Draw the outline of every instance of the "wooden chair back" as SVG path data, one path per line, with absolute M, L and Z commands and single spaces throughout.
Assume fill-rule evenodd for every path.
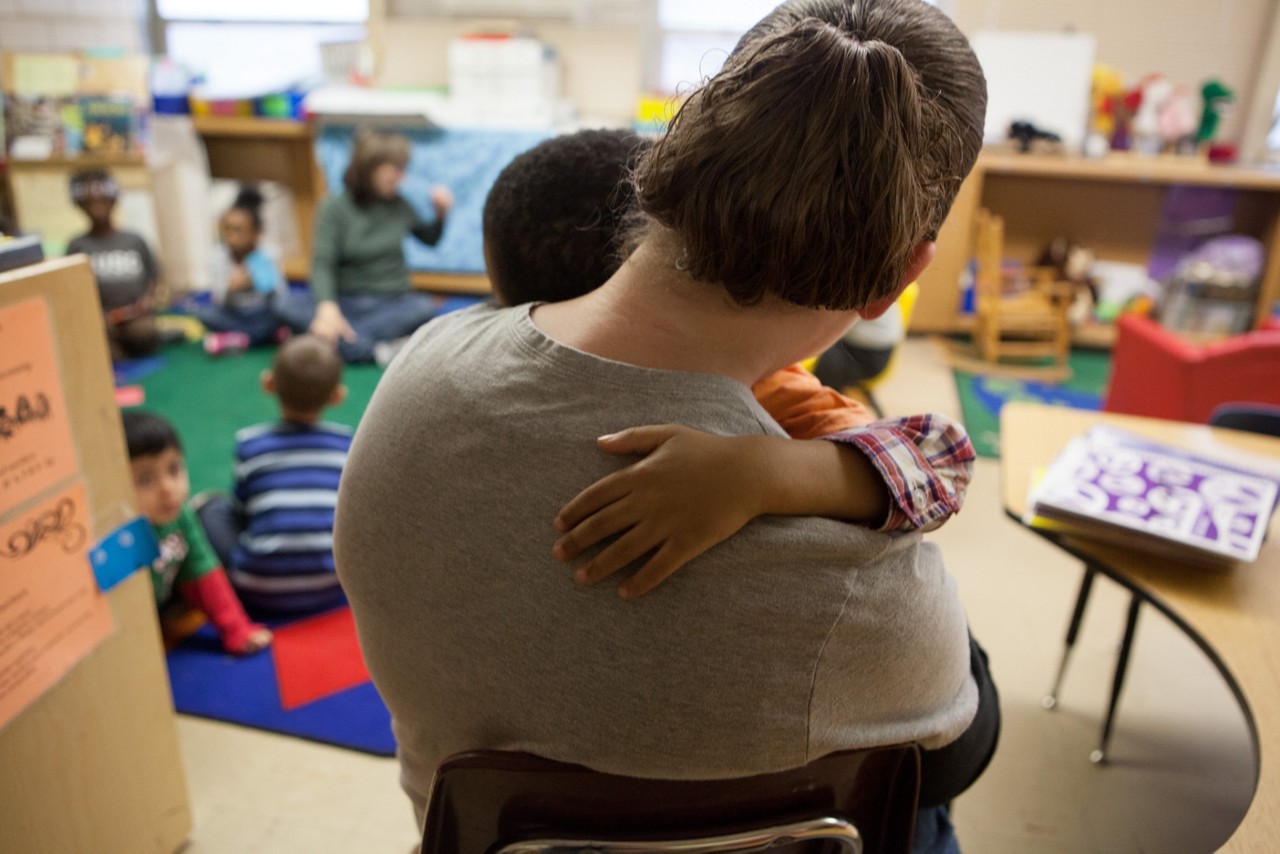
M 974 285 L 977 311 L 998 311 L 998 301 L 1003 293 L 1003 265 L 1004 223 L 1003 218 L 984 209 L 979 209 L 976 220 L 975 254 L 976 262 L 975 280 Z

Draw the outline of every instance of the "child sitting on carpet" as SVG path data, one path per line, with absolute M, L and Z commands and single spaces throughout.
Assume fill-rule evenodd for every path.
M 262 388 L 279 401 L 281 420 L 245 428 L 236 433 L 236 482 L 233 500 L 215 496 L 204 504 L 200 513 L 214 547 L 229 568 L 232 583 L 250 609 L 273 613 L 315 611 L 340 604 L 345 600 L 334 569 L 332 535 L 337 489 L 353 433 L 349 427 L 320 421 L 325 408 L 341 404 L 347 394 L 342 378 L 343 363 L 334 346 L 312 335 L 303 335 L 289 339 L 278 350 L 272 368 L 262 374 Z
M 160 546 L 160 556 L 151 567 L 151 577 L 163 624 L 174 603 L 174 591 L 203 613 L 217 629 L 226 650 L 243 656 L 265 648 L 272 641 L 271 631 L 248 619 L 193 509 L 187 503 L 190 487 L 181 444 L 171 424 L 155 414 L 132 411 L 122 414 L 138 510 L 150 521 Z
M 138 234 L 117 229 L 112 222 L 112 216 L 119 193 L 118 185 L 109 173 L 101 169 L 76 171 L 70 178 L 70 192 L 72 200 L 90 220 L 90 231 L 69 241 L 67 254 L 83 253 L 88 255 L 98 287 L 106 324 L 108 340 L 112 361 L 147 356 L 154 352 L 159 340 L 154 317 L 154 298 L 159 276 L 157 264 L 145 240 Z
M 798 493 L 818 495 L 816 485 L 790 482 L 789 473 L 770 465 L 772 438 L 715 437 L 685 427 L 661 426 L 629 430 L 598 440 L 607 453 L 648 455 L 644 469 L 624 468 L 583 491 L 563 508 L 554 523 L 562 535 L 552 554 L 567 562 L 604 539 L 629 529 L 643 533 L 644 540 L 624 554 L 608 548 L 576 569 L 575 579 L 592 584 L 631 563 L 638 556 L 658 552 L 618 590 L 621 596 L 642 595 L 698 555 L 732 535 L 756 515 L 778 511 L 784 496 L 789 508 L 823 507 L 808 497 L 796 504 Z M 495 180 L 483 213 L 484 251 L 496 301 L 503 305 L 568 300 L 601 286 L 623 264 L 628 220 L 636 217 L 630 173 L 645 143 L 628 131 L 585 131 L 548 140 L 514 159 Z M 843 455 L 842 492 L 856 496 L 864 514 L 851 519 L 887 531 L 933 530 L 959 510 L 972 472 L 974 453 L 964 429 L 938 414 L 878 421 L 860 403 L 823 386 L 813 375 L 796 365 L 763 378 L 751 388 L 759 404 L 795 439 L 827 438 L 862 451 Z M 723 482 L 739 470 L 762 474 L 749 491 L 726 500 Z M 778 478 L 765 482 L 764 475 L 772 471 Z
M 211 333 L 204 340 L 205 351 L 213 355 L 231 349 L 241 349 L 273 343 L 282 324 L 277 315 L 280 301 L 287 295 L 287 286 L 275 262 L 258 246 L 263 227 L 261 212 L 263 195 L 253 187 L 243 187 L 232 205 L 219 219 L 219 233 L 222 241 L 215 249 L 211 304 L 199 307 L 195 313 Z

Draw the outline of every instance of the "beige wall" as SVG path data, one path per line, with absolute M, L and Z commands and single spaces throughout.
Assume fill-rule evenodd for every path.
M 142 26 L 139 15 L 141 6 L 138 0 L 0 0 L 0 51 L 56 51 L 79 50 L 95 47 L 120 47 L 129 53 L 142 50 Z
M 955 20 L 968 35 L 983 29 L 1060 31 L 1066 29 L 1096 33 L 1099 44 L 1099 60 L 1122 69 L 1133 82 L 1150 71 L 1161 71 L 1175 83 L 1184 83 L 1197 91 L 1207 77 L 1217 76 L 1237 92 L 1237 105 L 1225 117 L 1222 138 L 1239 140 L 1249 122 L 1249 113 L 1263 103 L 1265 116 L 1251 125 L 1266 128 L 1274 93 L 1255 91 L 1276 16 L 1276 0 L 1063 0 L 953 0 Z M 563 21 L 525 21 L 520 23 L 560 51 L 565 94 L 578 106 L 584 116 L 627 119 L 633 110 L 634 96 L 645 87 L 644 37 L 637 29 L 589 29 Z M 450 19 L 390 19 L 384 21 L 381 81 L 388 86 L 447 86 L 447 43 L 455 35 L 484 28 L 483 21 Z
M 583 118 L 628 122 L 633 114 L 636 95 L 643 90 L 643 37 L 634 30 L 619 28 L 585 28 L 562 21 L 521 21 L 520 26 L 557 50 L 560 59 L 563 95 L 575 104 Z M 379 36 L 382 42 L 378 72 L 379 84 L 386 86 L 444 86 L 448 84 L 447 53 L 449 40 L 461 34 L 489 29 L 514 29 L 513 22 L 464 20 L 410 20 L 387 18 Z
M 1046 0 L 955 0 L 955 20 L 967 35 L 983 29 L 1059 31 L 1069 29 L 1097 34 L 1099 60 L 1123 70 L 1131 82 L 1155 70 L 1164 73 L 1172 82 L 1190 85 L 1197 94 L 1204 79 L 1216 76 L 1237 92 L 1236 107 L 1224 117 L 1223 139 L 1238 139 L 1246 125 L 1248 113 L 1255 101 L 1254 88 L 1270 36 L 1277 3 L 1272 0 L 1068 0 L 1059 3 Z M 1274 102 L 1275 92 L 1258 96 Z

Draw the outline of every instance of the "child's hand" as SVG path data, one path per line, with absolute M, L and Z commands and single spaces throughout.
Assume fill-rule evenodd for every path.
M 231 269 L 228 281 L 228 290 L 233 291 L 243 291 L 252 288 L 252 280 L 249 273 L 243 264 L 234 264 Z
M 731 536 L 763 511 L 762 485 L 757 467 L 759 437 L 720 437 L 674 424 L 633 428 L 598 439 L 598 446 L 607 453 L 646 455 L 643 459 L 596 482 L 563 506 L 553 525 L 563 536 L 553 545 L 553 557 L 567 562 L 602 540 L 625 531 L 622 536 L 575 570 L 574 579 L 592 585 L 649 553 L 655 552 L 617 591 L 624 599 L 640 596 L 654 588 L 690 560 Z

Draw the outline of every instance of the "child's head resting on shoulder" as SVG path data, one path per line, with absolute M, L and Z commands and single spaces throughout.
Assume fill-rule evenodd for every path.
M 122 418 L 138 511 L 154 525 L 162 525 L 174 521 L 182 511 L 190 492 L 189 480 L 180 440 L 174 428 L 166 419 L 151 413 L 131 411 L 122 413 Z
M 345 398 L 347 389 L 342 383 L 343 363 L 334 346 L 313 335 L 302 335 L 288 339 L 278 350 L 271 369 L 263 372 L 261 379 L 263 390 L 278 399 L 284 420 L 305 423 L 317 422 L 326 407 L 340 405 Z
M 77 171 L 69 178 L 69 188 L 71 199 L 89 218 L 95 227 L 110 226 L 110 218 L 119 194 L 119 187 L 110 173 L 103 169 L 97 168 Z
M 221 239 L 233 257 L 241 260 L 256 248 L 263 229 L 261 210 L 264 200 L 262 193 L 255 188 L 248 186 L 241 188 L 232 205 L 222 216 L 219 221 L 219 231 Z
M 631 169 L 646 144 L 636 133 L 624 130 L 589 130 L 549 139 L 516 157 L 498 176 L 486 200 L 483 216 L 484 250 L 487 270 L 497 301 L 507 306 L 533 302 L 556 302 L 580 296 L 602 285 L 619 267 L 624 259 L 622 240 L 624 223 L 634 212 L 634 193 L 630 181 Z

